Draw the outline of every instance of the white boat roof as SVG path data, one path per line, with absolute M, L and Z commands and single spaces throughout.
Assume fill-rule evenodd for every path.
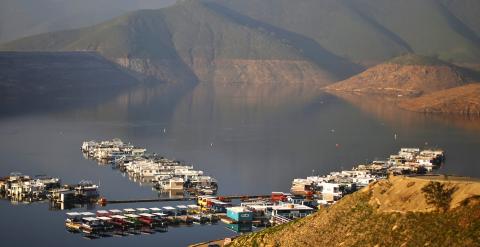
M 200 208 L 200 206 L 196 205 L 187 205 L 188 208 L 195 209 Z
M 154 207 L 149 209 L 152 211 L 161 211 L 161 209 L 156 207 Z
M 153 215 L 162 216 L 167 216 L 167 214 L 161 213 L 153 213 Z
M 255 210 L 264 210 L 270 208 L 274 207 L 272 206 L 274 205 L 247 205 L 247 207 L 252 209 Z
M 140 211 L 149 211 L 149 209 L 145 208 L 138 208 L 135 210 Z
M 83 220 L 88 221 L 96 221 L 99 219 L 95 217 L 86 217 L 84 218 L 83 219 Z
M 213 202 L 212 203 L 223 205 L 227 205 L 230 204 L 219 200 L 213 199 L 209 201 Z
M 109 217 L 96 217 L 101 220 L 108 221 L 112 219 Z
M 115 215 L 111 216 L 111 218 L 126 219 L 126 217 L 122 215 Z
M 218 197 L 212 196 L 198 196 L 198 199 L 215 199 Z M 274 193 L 273 191 L 272 193 Z
M 163 208 L 163 209 L 168 210 L 175 210 L 175 208 L 170 206 L 166 206 L 164 207 Z
M 112 213 L 120 213 L 123 211 L 116 209 L 115 209 L 108 210 Z
M 313 210 L 313 209 L 307 206 L 299 204 L 284 204 L 282 205 L 276 205 L 271 208 L 274 210 L 297 210 L 301 209 L 306 210 Z
M 66 214 L 66 215 L 71 216 L 79 216 L 83 214 L 76 212 L 69 212 L 67 213 Z
M 123 211 L 128 212 L 135 212 L 136 210 L 132 208 L 126 208 L 128 209 L 124 209 Z
M 139 216 L 135 214 L 125 214 L 126 217 L 134 218 L 138 218 Z
M 155 215 L 147 213 L 143 213 L 138 215 L 141 215 L 139 216 L 151 217 L 155 216 Z
M 236 207 L 231 207 L 227 208 L 227 210 L 232 211 L 237 213 L 246 212 L 252 212 L 245 207 L 238 206 Z
M 80 215 L 87 216 L 94 216 L 95 214 L 91 212 L 83 212 L 79 214 L 82 214 Z
M 187 206 L 183 205 L 177 205 L 176 207 L 180 209 L 187 209 Z
M 97 213 L 102 214 L 106 214 L 111 213 L 109 211 L 105 210 L 98 210 Z

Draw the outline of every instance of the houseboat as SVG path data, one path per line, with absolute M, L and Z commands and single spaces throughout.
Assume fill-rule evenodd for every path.
M 245 207 L 238 206 L 240 207 L 233 207 L 227 208 L 227 217 L 237 223 L 247 223 L 252 221 L 253 217 L 253 213 Z
M 85 217 L 83 218 L 82 219 L 82 224 L 80 228 L 82 232 L 86 233 L 87 234 L 97 234 L 101 232 L 105 229 L 104 225 L 101 220 L 95 217 Z
M 67 216 L 67 218 L 65 222 L 65 227 L 66 225 L 67 230 L 75 232 L 79 232 L 81 231 L 82 223 L 82 214 L 77 212 L 70 212 L 66 214 Z
M 92 183 L 91 181 L 84 180 L 74 187 L 75 192 L 75 196 L 78 200 L 85 201 L 93 201 L 97 199 L 99 197 L 98 186 Z
M 292 219 L 301 218 L 311 214 L 314 212 L 314 209 L 310 207 L 304 205 L 287 203 L 280 203 L 282 204 L 272 206 L 271 209 L 272 210 L 271 215 L 273 217 L 277 215 L 287 218 Z
M 184 188 L 184 184 L 185 182 L 183 178 L 177 177 L 172 177 L 172 178 L 164 180 L 158 181 L 157 184 L 157 188 L 161 190 L 183 190 Z

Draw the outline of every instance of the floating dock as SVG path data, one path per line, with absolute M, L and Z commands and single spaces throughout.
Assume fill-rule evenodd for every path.
M 187 201 L 194 201 L 198 200 L 199 197 L 193 197 L 171 198 L 157 198 L 137 199 L 115 200 L 110 200 L 103 198 L 99 202 L 104 205 L 109 204 L 117 204 L 134 203 L 157 202 L 173 202 L 178 201 L 176 202 Z M 229 196 L 218 196 L 218 198 L 222 198 L 222 200 L 241 200 L 243 201 L 255 199 L 266 199 L 271 198 L 271 195 L 231 195 Z

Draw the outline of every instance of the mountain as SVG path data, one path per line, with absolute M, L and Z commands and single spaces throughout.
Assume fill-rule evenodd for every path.
M 227 82 L 308 82 L 327 83 L 336 79 L 333 74 L 310 61 L 287 40 L 278 40 L 275 33 L 240 24 L 228 17 L 211 9 L 207 4 L 199 1 L 183 1 L 165 9 L 136 11 L 107 22 L 91 27 L 67 31 L 44 34 L 18 40 L 2 46 L 1 50 L 80 51 L 85 50 L 96 51 L 111 60 L 135 71 L 167 81 L 194 81 L 192 80 Z
M 376 246 L 478 246 L 480 219 L 480 182 L 468 178 L 416 177 L 393 177 L 389 179 L 377 182 L 360 191 L 345 197 L 329 208 L 323 208 L 313 215 L 282 225 L 238 237 L 229 246 Z M 428 203 L 425 195 L 447 195 L 443 197 L 434 196 L 433 205 Z M 424 188 L 432 182 L 434 190 L 424 193 Z
M 476 0 L 443 0 L 440 1 L 444 8 L 454 16 L 458 20 L 453 20 L 460 23 L 457 27 L 462 27 L 462 25 L 460 24 L 464 24 L 463 28 L 459 30 L 471 38 L 470 39 L 478 41 L 480 37 L 480 19 L 478 18 L 478 14 L 480 11 L 480 6 Z
M 92 25 L 104 21 L 133 10 L 144 9 L 154 9 L 163 7 L 173 4 L 176 0 L 84 0 L 80 1 L 74 0 L 0 0 L 0 42 L 8 41 L 31 35 L 42 33 L 81 27 Z
M 418 112 L 429 113 L 442 113 L 459 114 L 473 116 L 480 116 L 480 83 L 475 83 L 439 91 L 416 98 L 407 100 L 400 102 L 399 106 L 405 109 Z
M 312 39 L 320 46 L 336 55 L 358 63 L 368 65 L 375 64 L 408 52 L 429 56 L 436 56 L 445 61 L 469 63 L 480 63 L 480 46 L 478 31 L 480 27 L 478 13 L 480 2 L 473 0 L 425 0 L 421 1 L 413 0 L 398 1 L 392 0 L 320 0 L 316 1 L 308 0 L 297 1 L 281 0 L 218 0 L 217 2 L 252 18 L 305 36 Z
M 389 95 L 416 96 L 436 91 L 455 87 L 463 85 L 470 80 L 469 74 L 466 70 L 434 58 L 411 54 L 400 56 L 368 69 L 365 71 L 346 80 L 333 84 L 326 88 L 331 91 L 343 91 L 382 94 Z
M 166 81 L 210 81 L 224 83 L 238 82 L 253 83 L 312 83 L 323 85 L 346 79 L 369 67 L 406 53 L 435 57 L 443 61 L 459 65 L 480 68 L 480 45 L 478 33 L 480 27 L 475 14 L 480 5 L 480 1 L 469 1 L 465 5 L 453 0 L 396 1 L 392 0 L 301 0 L 297 1 L 281 0 L 182 0 L 171 6 L 156 10 L 145 10 L 135 11 L 105 22 L 89 27 L 37 35 L 13 41 L 0 46 L 1 51 L 96 51 L 110 60 L 132 70 Z

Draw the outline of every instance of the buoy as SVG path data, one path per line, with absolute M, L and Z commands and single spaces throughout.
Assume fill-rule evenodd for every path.
M 97 202 L 97 204 L 102 205 L 100 206 L 105 206 L 107 203 L 107 199 L 104 197 L 100 198 Z
M 339 148 L 340 146 L 340 144 L 336 144 L 336 147 Z

